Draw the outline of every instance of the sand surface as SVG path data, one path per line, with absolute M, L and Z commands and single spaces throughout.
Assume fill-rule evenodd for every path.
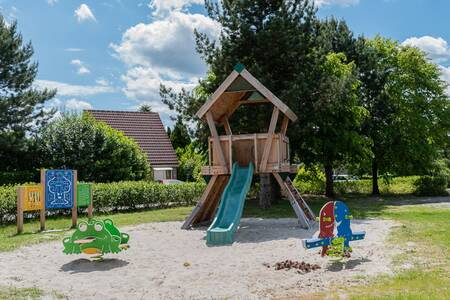
M 395 223 L 383 220 L 353 220 L 352 225 L 354 231 L 366 230 L 366 240 L 352 243 L 354 251 L 352 256 L 348 261 L 336 263 L 320 256 L 317 249 L 305 251 L 301 244 L 301 238 L 310 238 L 317 230 L 301 230 L 294 219 L 243 219 L 236 235 L 236 241 L 232 246 L 209 247 L 205 244 L 205 228 L 187 231 L 180 229 L 181 222 L 151 223 L 123 229 L 130 234 L 130 249 L 115 255 L 107 255 L 103 262 L 90 261 L 87 255 L 66 255 L 62 253 L 62 242 L 54 242 L 25 247 L 13 252 L 0 253 L 0 285 L 12 285 L 18 287 L 38 287 L 46 291 L 56 291 L 72 299 L 255 299 L 294 297 L 313 292 L 327 290 L 331 284 L 356 284 L 362 281 L 361 277 L 391 272 L 391 257 L 396 250 L 385 246 L 384 240 Z M 277 270 L 266 267 L 287 259 L 320 264 L 321 269 L 308 273 L 299 273 L 295 270 Z

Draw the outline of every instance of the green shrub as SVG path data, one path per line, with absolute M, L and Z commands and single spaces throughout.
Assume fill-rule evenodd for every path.
M 157 183 L 145 181 L 123 181 L 112 183 L 97 183 L 93 185 L 93 199 L 95 211 L 101 211 L 105 212 L 123 210 L 132 210 L 138 208 L 160 208 L 176 206 L 194 205 L 201 196 L 206 185 L 203 183 L 187 183 L 175 185 L 164 185 Z M 19 185 L 0 186 L 0 223 L 10 222 L 15 219 L 16 209 L 16 190 Z M 64 213 L 64 211 L 53 211 L 56 213 Z
M 325 174 L 321 171 L 319 167 L 311 167 L 307 168 L 302 166 L 298 171 L 296 176 L 294 180 L 294 185 L 298 188 L 301 193 L 310 194 L 323 194 L 325 190 Z
M 185 181 L 194 182 L 192 181 L 202 182 L 204 181 L 201 172 L 201 167 L 207 164 L 207 159 L 206 154 L 196 149 L 192 143 L 183 148 L 177 148 L 176 152 L 179 161 L 178 174 L 178 179 Z
M 139 180 L 151 178 L 151 170 L 144 153 L 140 149 L 136 142 L 103 122 L 96 121 L 89 113 L 82 116 L 67 115 L 45 126 L 37 139 L 37 145 L 39 145 L 42 166 L 49 168 L 60 168 L 77 169 L 79 180 L 87 181 L 106 182 L 129 180 Z
M 415 194 L 422 196 L 431 196 L 446 195 L 448 194 L 446 190 L 448 182 L 448 179 L 444 176 L 422 176 L 414 182 L 415 188 Z
M 0 172 L 0 186 L 2 185 L 17 184 L 22 184 L 28 182 L 38 182 L 40 177 L 40 173 L 38 169 L 33 171 L 24 171 L 4 172 Z

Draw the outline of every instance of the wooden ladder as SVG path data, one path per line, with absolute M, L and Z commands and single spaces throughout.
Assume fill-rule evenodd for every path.
M 300 225 L 304 228 L 309 229 L 315 226 L 316 220 L 314 213 L 312 211 L 293 184 L 290 178 L 288 176 L 284 182 L 288 196 L 290 202 L 299 220 Z

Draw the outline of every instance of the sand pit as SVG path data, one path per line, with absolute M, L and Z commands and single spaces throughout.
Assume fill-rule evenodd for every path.
M 46 291 L 54 290 L 72 299 L 234 299 L 261 299 L 279 297 L 291 297 L 328 289 L 331 284 L 360 284 L 361 277 L 391 272 L 390 265 L 391 257 L 395 250 L 385 245 L 384 241 L 394 222 L 377 220 L 352 221 L 354 230 L 367 230 L 366 240 L 353 243 L 354 251 L 351 259 L 343 263 L 333 263 L 327 258 L 320 257 L 317 249 L 305 251 L 299 239 L 312 237 L 316 230 L 307 231 L 298 228 L 294 219 L 244 219 L 236 236 L 236 241 L 232 246 L 209 247 L 205 244 L 205 228 L 190 231 L 180 230 L 180 222 L 152 223 L 123 229 L 131 235 L 130 249 L 115 255 L 107 255 L 103 262 L 91 262 L 86 255 L 63 255 L 61 243 L 50 243 L 27 247 L 8 253 L 0 253 L 0 281 L 2 285 L 12 285 L 18 287 L 27 287 L 36 286 Z M 322 268 L 306 273 L 299 272 L 295 269 L 285 270 L 275 270 L 274 264 L 287 259 L 317 264 Z

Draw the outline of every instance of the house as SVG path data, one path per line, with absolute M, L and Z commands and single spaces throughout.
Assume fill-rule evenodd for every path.
M 99 110 L 84 110 L 89 113 L 96 119 L 104 122 L 115 129 L 123 132 L 127 136 L 135 140 L 147 157 L 153 169 L 154 176 L 154 180 L 171 179 L 176 179 L 178 163 L 177 157 L 169 138 L 165 130 L 158 113 L 152 112 L 119 111 Z

